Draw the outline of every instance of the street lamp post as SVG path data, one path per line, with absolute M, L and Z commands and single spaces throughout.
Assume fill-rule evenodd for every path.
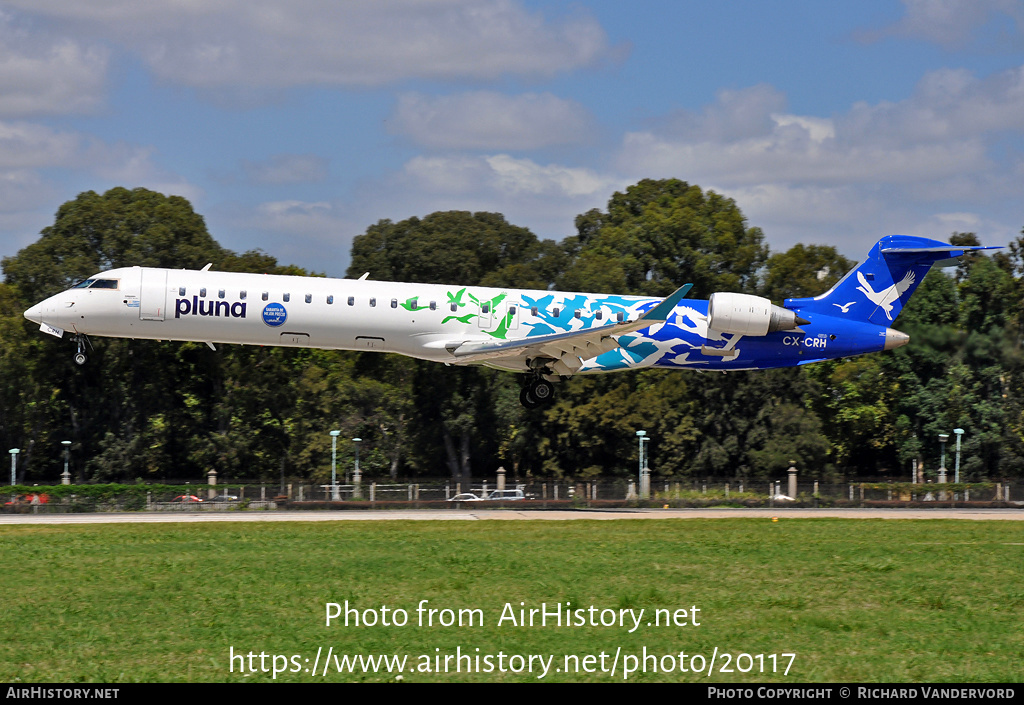
M 650 494 L 649 487 L 649 472 L 646 461 L 644 444 L 650 440 L 647 436 L 645 429 L 635 432 L 639 442 L 639 494 L 641 499 L 648 499 Z
M 956 451 L 955 468 L 955 483 L 960 483 L 960 460 L 961 438 L 964 433 L 964 429 L 960 428 L 955 428 L 953 431 L 956 436 L 956 446 L 955 453 Z
M 352 439 L 355 444 L 355 465 L 353 478 L 354 490 L 354 497 L 358 499 L 361 497 L 361 490 L 360 486 L 361 482 L 361 474 L 359 464 L 359 450 L 362 439 L 360 438 L 354 438 Z
M 64 447 L 64 470 L 62 474 L 62 485 L 70 485 L 69 458 L 69 449 L 72 441 L 64 440 L 60 442 Z
M 638 437 L 639 446 L 638 469 L 638 480 L 642 479 L 642 472 L 644 465 L 644 438 L 646 435 L 646 430 L 638 430 L 635 435 Z
M 16 478 L 17 456 L 21 449 L 15 448 L 11 448 L 9 452 L 11 456 L 11 486 L 16 485 Z
M 332 438 L 332 462 L 331 485 L 331 496 L 333 501 L 338 501 L 339 497 L 338 486 L 336 480 L 336 461 L 337 439 L 340 434 L 340 430 L 331 430 L 329 433 Z
M 948 434 L 940 433 L 938 437 L 940 444 L 940 466 L 938 471 L 939 475 L 938 481 L 941 483 L 945 483 L 946 479 L 945 454 L 945 445 L 948 439 Z

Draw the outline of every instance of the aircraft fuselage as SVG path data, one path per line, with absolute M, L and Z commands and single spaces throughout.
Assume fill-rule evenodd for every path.
M 99 273 L 87 281 L 94 284 L 64 291 L 27 310 L 26 317 L 53 331 L 94 336 L 389 352 L 450 364 L 469 364 L 451 354 L 453 343 L 510 341 L 597 329 L 635 320 L 662 300 L 650 297 L 535 290 L 505 289 L 240 273 L 131 267 Z M 665 321 L 617 336 L 617 347 L 585 360 L 574 372 L 591 373 L 652 366 L 720 370 L 785 366 L 882 350 L 897 340 L 887 327 L 821 315 L 807 317 L 810 322 L 797 328 L 756 336 L 717 332 L 708 326 L 708 301 L 683 299 Z M 481 363 L 513 371 L 531 371 L 531 350 L 489 359 Z

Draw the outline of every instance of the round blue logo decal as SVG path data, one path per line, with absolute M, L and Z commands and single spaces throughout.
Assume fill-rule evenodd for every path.
M 264 323 L 272 327 L 283 325 L 287 318 L 287 312 L 284 306 L 279 303 L 269 303 L 264 308 L 262 314 Z

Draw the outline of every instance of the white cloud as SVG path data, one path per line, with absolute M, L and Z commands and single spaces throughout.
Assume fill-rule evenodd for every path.
M 978 39 L 981 31 L 991 23 L 1008 20 L 1015 25 L 1017 34 L 1024 32 L 1024 5 L 1018 0 L 902 0 L 905 8 L 905 15 L 895 23 L 879 29 L 860 32 L 855 35 L 861 40 L 871 42 L 890 36 L 906 37 L 931 42 L 950 50 L 959 49 Z
M 897 233 L 919 234 L 942 239 L 953 230 L 976 230 L 986 243 L 1019 229 L 1020 203 L 1024 202 L 1024 158 L 1016 146 L 1024 134 L 1024 66 L 980 78 L 967 71 L 944 69 L 925 75 L 904 101 L 854 104 L 846 112 L 830 116 L 798 115 L 787 112 L 784 97 L 766 85 L 719 94 L 717 101 L 700 110 L 675 113 L 649 129 L 625 134 L 616 161 L 618 171 L 632 178 L 680 178 L 734 197 L 751 223 L 763 227 L 775 246 L 820 241 L 845 243 L 845 253 L 855 257 L 881 235 Z
M 433 97 L 415 93 L 400 96 L 395 116 L 390 125 L 392 131 L 407 136 L 418 144 L 431 148 L 450 149 L 521 150 L 581 142 L 591 132 L 590 119 L 585 109 L 577 103 L 559 98 L 549 93 L 537 94 L 531 93 L 512 96 L 486 90 L 457 95 Z
M 804 186 L 791 186 L 783 184 L 763 184 L 733 189 L 717 189 L 735 200 L 752 223 L 762 227 L 779 226 L 783 224 L 822 227 L 838 221 L 855 221 L 867 210 L 877 208 L 878 204 L 876 200 L 854 188 L 848 187 Z
M 301 235 L 313 239 L 303 245 L 293 243 L 294 247 L 314 247 L 316 242 L 333 238 L 345 224 L 334 205 L 325 201 L 312 202 L 297 200 L 283 200 L 260 203 L 256 208 L 254 213 L 246 219 L 247 226 L 271 233 L 291 235 Z
M 557 165 L 540 165 L 528 159 L 516 159 L 506 154 L 479 157 L 415 157 L 406 164 L 403 171 L 404 179 L 415 187 L 429 192 L 454 194 L 481 193 L 499 194 L 503 196 L 532 195 L 543 195 L 554 198 L 572 198 L 605 192 L 618 181 L 584 168 L 574 168 Z
M 62 166 L 79 163 L 83 145 L 83 138 L 76 133 L 60 132 L 51 128 L 28 122 L 0 122 L 0 169 L 32 169 L 46 167 Z
M 243 160 L 241 166 L 248 180 L 254 183 L 268 185 L 277 185 L 295 183 L 309 183 L 320 182 L 326 179 L 328 175 L 328 163 L 325 158 L 312 154 L 280 154 L 261 161 L 255 161 Z
M 122 44 L 141 55 L 156 75 L 167 81 L 205 89 L 233 86 L 270 89 L 301 85 L 376 85 L 413 78 L 449 80 L 486 80 L 508 75 L 547 76 L 593 64 L 607 56 L 609 49 L 606 35 L 594 18 L 582 13 L 551 22 L 540 14 L 528 12 L 517 0 L 351 0 L 329 4 L 314 0 L 293 0 L 286 4 L 271 0 L 224 0 L 215 3 L 184 0 L 140 4 L 134 0 L 8 0 L 9 5 L 54 24 Z
M 716 95 L 716 101 L 706 106 L 699 112 L 684 110 L 675 111 L 664 119 L 656 129 L 658 133 L 680 140 L 708 140 L 719 141 L 769 135 L 775 127 L 771 116 L 784 110 L 786 103 L 785 96 L 775 88 L 766 84 L 759 84 L 742 90 L 721 90 Z
M 38 173 L 30 170 L 0 170 L 0 213 L 5 214 L 21 213 L 29 209 L 37 208 L 50 203 L 55 196 L 56 190 L 44 181 Z
M 966 70 L 943 69 L 926 74 L 918 84 L 912 96 L 898 103 L 884 102 L 874 105 L 858 103 L 841 119 L 840 132 L 858 139 L 870 139 L 895 144 L 907 141 L 922 142 L 980 137 L 988 133 L 1024 130 L 1024 66 L 1013 68 L 979 79 Z
M 110 186 L 145 187 L 168 194 L 181 195 L 193 201 L 202 197 L 202 191 L 179 176 L 159 167 L 153 162 L 151 149 L 124 143 L 110 143 L 76 132 L 60 131 L 35 123 L 16 121 L 0 121 L 0 214 L 5 218 L 21 218 L 45 203 L 51 204 L 64 189 L 51 180 L 49 171 L 60 170 L 65 181 L 76 183 L 88 182 L 87 188 L 101 190 Z
M 18 28 L 10 15 L 0 11 L 0 115 L 9 117 L 90 112 L 96 109 L 102 101 L 109 51 L 100 46 L 86 46 L 76 41 Z
M 712 181 L 731 188 L 772 183 L 814 184 L 828 186 L 862 183 L 919 184 L 991 173 L 1000 161 L 992 152 L 994 141 L 1003 135 L 1024 132 L 1024 66 L 980 79 L 965 71 L 943 70 L 925 75 L 907 100 L 870 105 L 858 102 L 847 113 L 828 118 L 787 114 L 777 98 L 762 86 L 722 95 L 702 112 L 675 116 L 662 128 L 626 134 L 619 158 L 621 170 L 639 175 L 681 175 L 699 182 Z M 715 123 L 733 126 L 727 129 L 715 129 Z
M 632 173 L 652 175 L 683 174 L 697 182 L 709 181 L 734 186 L 776 182 L 817 183 L 833 185 L 856 183 L 890 183 L 921 179 L 931 180 L 983 169 L 988 165 L 984 145 L 980 140 L 964 140 L 947 144 L 909 145 L 901 149 L 867 143 L 847 144 L 827 140 L 823 143 L 814 140 L 806 129 L 799 128 L 802 134 L 788 132 L 792 126 L 781 127 L 770 137 L 721 143 L 715 142 L 686 143 L 663 139 L 651 133 L 634 133 L 626 136 L 621 161 Z
M 327 202 L 310 202 L 295 200 L 284 200 L 262 203 L 258 209 L 260 214 L 276 219 L 289 218 L 307 218 L 322 215 L 330 212 L 332 208 L 331 204 Z
M 264 202 L 252 207 L 238 203 L 223 203 L 213 206 L 207 215 L 210 229 L 221 244 L 236 251 L 259 249 L 271 254 L 282 264 L 296 264 L 312 271 L 325 272 L 331 276 L 343 276 L 347 264 L 352 236 L 361 229 L 346 218 L 341 207 L 334 203 L 323 201 L 280 200 Z

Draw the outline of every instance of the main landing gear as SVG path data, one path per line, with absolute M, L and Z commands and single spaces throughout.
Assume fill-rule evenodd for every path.
M 554 397 L 554 388 L 552 384 L 546 380 L 538 376 L 528 381 L 521 392 L 520 397 L 521 404 L 528 409 L 533 409 L 553 403 Z
M 77 344 L 77 352 L 74 357 L 75 363 L 81 366 L 85 364 L 87 360 L 87 356 L 85 354 L 85 348 L 87 344 L 91 350 L 92 346 L 91 343 L 85 334 L 78 334 L 74 337 Z

